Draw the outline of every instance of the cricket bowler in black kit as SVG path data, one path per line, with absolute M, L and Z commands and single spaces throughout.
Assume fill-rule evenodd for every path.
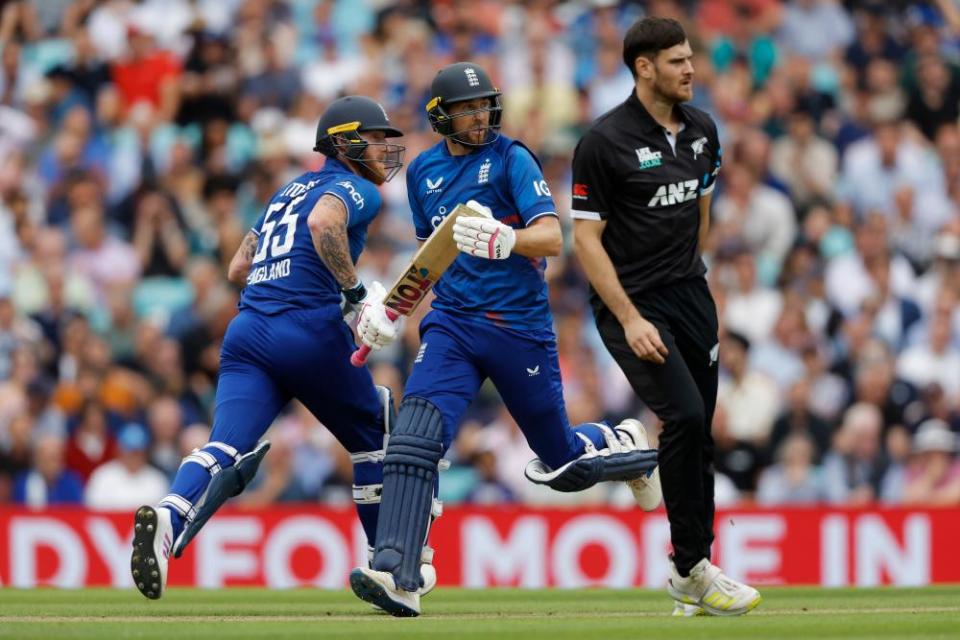
M 576 251 L 591 284 L 592 304 L 601 338 L 639 396 L 665 424 L 659 442 L 660 479 L 670 525 L 673 552 L 668 592 L 677 602 L 674 615 L 743 615 L 761 602 L 757 590 L 728 578 L 710 561 L 714 519 L 713 439 L 710 432 L 718 385 L 718 328 L 716 308 L 707 284 L 700 248 L 708 232 L 711 193 L 721 164 L 721 151 L 716 125 L 708 114 L 683 104 L 693 98 L 692 50 L 678 21 L 649 16 L 635 23 L 625 35 L 623 57 L 637 84 L 626 101 L 598 119 L 580 140 L 573 158 L 573 211 Z

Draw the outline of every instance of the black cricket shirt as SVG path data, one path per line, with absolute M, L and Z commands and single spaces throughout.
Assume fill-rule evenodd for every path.
M 627 100 L 596 120 L 577 145 L 573 159 L 572 218 L 606 221 L 602 242 L 628 295 L 632 296 L 674 282 L 703 276 L 706 270 L 699 253 L 698 238 L 700 223 L 698 198 L 712 192 L 721 162 L 721 151 L 716 126 L 709 114 L 681 103 L 675 107 L 683 124 L 672 146 L 666 129 L 656 122 L 638 99 L 634 91 Z M 594 306 L 602 304 L 592 291 Z

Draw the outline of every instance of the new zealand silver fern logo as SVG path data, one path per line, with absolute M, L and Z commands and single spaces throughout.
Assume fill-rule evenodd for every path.
M 704 148 L 707 141 L 707 137 L 700 137 L 691 144 L 691 148 L 693 152 L 694 156 L 694 160 L 696 160 L 699 154 L 703 153 Z

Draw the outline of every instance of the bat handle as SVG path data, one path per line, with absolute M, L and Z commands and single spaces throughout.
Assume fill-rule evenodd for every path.
M 364 366 L 371 351 L 371 348 L 365 344 L 362 344 L 359 348 L 354 351 L 350 358 L 350 361 L 353 366 L 358 368 Z M 392 309 L 387 308 L 385 311 L 388 318 L 392 321 L 396 321 L 400 315 Z

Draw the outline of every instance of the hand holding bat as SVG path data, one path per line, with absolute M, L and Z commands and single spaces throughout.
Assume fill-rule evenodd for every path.
M 459 255 L 459 251 L 453 237 L 453 227 L 459 217 L 482 217 L 482 214 L 464 205 L 457 205 L 420 247 L 406 270 L 387 293 L 383 301 L 385 316 L 393 321 L 402 316 L 409 316 L 418 306 L 429 291 Z M 355 366 L 359 367 L 364 365 L 372 348 L 365 344 L 351 355 L 351 363 Z

